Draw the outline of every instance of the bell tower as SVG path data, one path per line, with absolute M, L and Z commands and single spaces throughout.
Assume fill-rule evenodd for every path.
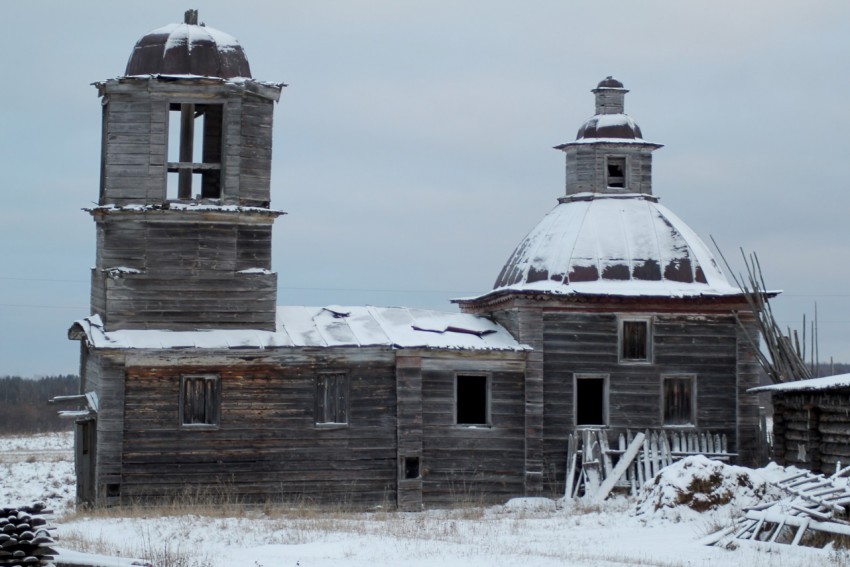
M 624 95 L 629 92 L 620 81 L 608 76 L 592 90 L 595 96 L 595 114 L 583 124 L 579 130 L 575 141 L 555 146 L 566 153 L 566 199 L 577 198 L 572 196 L 583 193 L 600 194 L 636 194 L 652 195 L 652 152 L 664 146 L 643 140 L 640 128 L 631 117 L 624 113 Z
M 136 43 L 123 76 L 95 83 L 103 105 L 100 192 L 98 206 L 89 210 L 97 226 L 97 253 L 92 275 L 91 311 L 100 316 L 106 330 L 133 329 L 191 330 L 216 328 L 275 329 L 277 275 L 271 271 L 271 235 L 273 222 L 281 212 L 270 209 L 270 187 L 273 109 L 285 85 L 255 81 L 241 45 L 230 35 L 198 23 L 197 11 L 189 10 L 182 23 L 165 26 L 148 33 Z

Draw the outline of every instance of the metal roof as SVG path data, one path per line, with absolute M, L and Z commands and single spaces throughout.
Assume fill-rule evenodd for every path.
M 527 346 L 518 343 L 505 328 L 482 316 L 407 308 L 360 306 L 349 307 L 337 306 L 318 307 L 285 306 L 277 308 L 276 331 L 219 329 L 187 331 L 147 330 L 125 330 L 105 331 L 102 320 L 96 315 L 75 322 L 69 331 L 69 337 L 73 339 L 85 338 L 94 348 L 113 349 L 255 349 L 313 347 L 352 347 L 385 346 L 395 348 L 519 351 L 530 350 Z
M 651 196 L 637 194 L 611 195 L 585 193 L 563 199 L 519 244 L 502 269 L 494 285 L 494 290 L 537 291 L 565 294 L 572 293 L 615 295 L 669 296 L 736 295 L 741 293 L 737 287 L 730 285 L 707 246 L 686 224 Z
M 202 24 L 197 26 L 197 11 L 191 10 L 186 13 L 185 22 L 178 24 L 172 24 L 153 30 L 138 40 L 128 61 L 125 76 L 152 75 L 174 75 L 214 77 L 229 79 L 238 77 L 251 78 L 250 67 L 243 49 L 237 40 L 228 34 Z

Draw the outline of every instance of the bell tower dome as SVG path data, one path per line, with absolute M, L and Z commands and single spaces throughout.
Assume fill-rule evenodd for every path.
M 143 36 L 134 47 L 123 76 L 96 83 L 103 110 L 100 191 L 98 206 L 89 210 L 97 224 L 97 256 L 92 275 L 92 313 L 100 316 L 106 329 L 157 329 L 176 330 L 217 328 L 275 329 L 277 276 L 271 270 L 271 233 L 273 221 L 281 212 L 270 209 L 272 126 L 274 106 L 285 84 L 254 81 L 242 46 L 230 35 L 198 23 L 197 11 L 189 10 L 182 23 L 166 25 Z

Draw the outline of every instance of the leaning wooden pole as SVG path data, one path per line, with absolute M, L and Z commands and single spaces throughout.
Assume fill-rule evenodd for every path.
M 810 378 L 813 374 L 800 353 L 799 340 L 789 329 L 788 336 L 784 335 L 775 318 L 769 300 L 771 294 L 767 290 L 759 260 L 755 253 L 748 255 L 741 249 L 742 258 L 746 267 L 746 275 L 735 276 L 728 262 L 712 236 L 712 241 L 733 280 L 740 290 L 754 316 L 760 339 L 753 339 L 749 333 L 744 333 L 749 340 L 759 362 L 772 381 L 778 383 Z M 744 329 L 744 323 L 736 316 L 739 325 Z M 812 356 L 815 357 L 816 345 L 812 345 Z

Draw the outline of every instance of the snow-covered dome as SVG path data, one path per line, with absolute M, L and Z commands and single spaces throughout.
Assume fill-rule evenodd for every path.
M 598 114 L 590 118 L 582 125 L 577 134 L 576 140 L 605 138 L 606 139 L 619 139 L 638 140 L 642 139 L 642 134 L 640 128 L 632 118 L 625 114 L 619 113 L 617 114 Z
M 188 10 L 185 15 L 185 22 L 178 24 L 172 24 L 153 30 L 138 40 L 129 59 L 125 73 L 126 76 L 147 75 L 186 75 L 216 77 L 227 79 L 239 77 L 251 78 L 249 63 L 239 42 L 230 35 L 207 26 L 197 24 L 197 10 Z
M 561 294 L 577 293 L 599 295 L 664 296 L 732 295 L 741 293 L 739 289 L 730 285 L 707 246 L 683 221 L 649 195 L 599 195 L 583 194 L 563 199 L 518 245 L 496 280 L 494 290 L 534 291 Z

